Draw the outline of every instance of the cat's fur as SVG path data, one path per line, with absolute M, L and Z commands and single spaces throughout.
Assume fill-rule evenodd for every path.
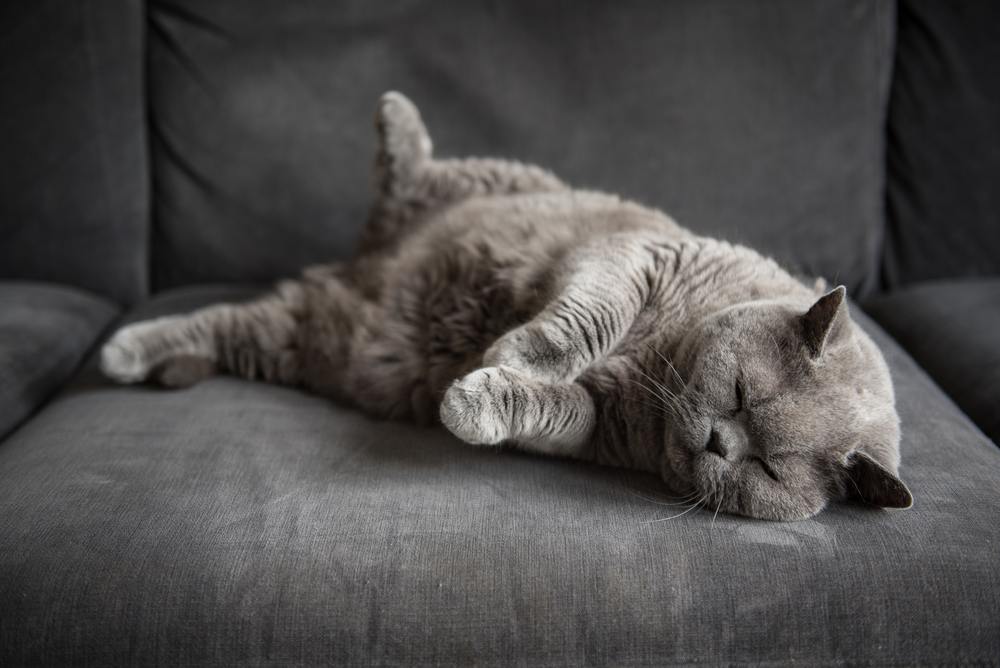
M 400 93 L 387 93 L 376 114 L 380 145 L 376 161 L 378 193 L 359 256 L 351 262 L 313 268 L 252 304 L 212 306 L 189 315 L 133 324 L 117 332 L 102 352 L 104 372 L 123 383 L 154 379 L 168 386 L 184 386 L 219 371 L 304 387 L 383 417 L 443 422 L 457 437 L 474 444 L 509 443 L 533 452 L 574 457 L 658 473 L 672 491 L 726 512 L 776 519 L 807 518 L 833 499 L 852 495 L 881 506 L 908 507 L 911 495 L 897 476 L 899 431 L 889 372 L 877 347 L 850 319 L 843 287 L 825 294 L 794 279 L 774 262 L 747 248 L 693 235 L 660 212 L 606 194 L 574 190 L 542 168 L 498 160 L 436 160 L 418 110 Z

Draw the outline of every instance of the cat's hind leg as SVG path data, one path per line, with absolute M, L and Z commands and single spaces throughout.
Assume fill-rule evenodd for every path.
M 398 92 L 390 91 L 381 96 L 376 115 L 376 130 L 378 138 L 378 146 L 375 163 L 376 180 L 381 197 L 391 199 L 406 198 L 413 182 L 419 179 L 419 174 L 425 163 L 431 160 L 433 144 L 416 106 L 407 98 Z
M 375 165 L 376 178 L 383 204 L 406 203 L 428 207 L 445 205 L 475 196 L 568 190 L 568 186 L 550 172 L 537 166 L 515 161 L 489 158 L 433 159 L 433 143 L 417 107 L 401 93 L 390 91 L 381 97 L 376 115 L 378 142 Z
M 396 241 L 411 228 L 411 224 L 428 213 L 472 197 L 494 195 L 568 190 L 568 186 L 549 171 L 536 166 L 508 160 L 475 158 L 442 160 L 433 158 L 433 143 L 417 107 L 400 92 L 387 92 L 381 97 L 376 114 L 378 145 L 375 162 L 375 177 L 378 193 L 362 238 L 362 252 L 374 251 Z
M 574 382 L 555 384 L 545 383 L 525 376 L 513 369 L 501 367 L 489 367 L 476 370 L 453 383 L 444 396 L 441 406 L 441 422 L 456 436 L 470 444 L 493 445 L 508 442 L 528 451 L 544 454 L 584 458 L 595 423 L 595 411 L 593 399 L 582 385 Z
M 277 292 L 247 304 L 220 304 L 201 309 L 185 316 L 170 316 L 128 325 L 115 333 L 101 350 L 101 368 L 108 377 L 124 384 L 152 380 L 169 387 L 188 386 L 218 372 L 228 372 L 248 378 L 291 384 L 299 381 L 298 319 L 303 305 L 302 287 L 290 282 L 281 286 Z
M 106 376 L 120 383 L 131 384 L 153 379 L 163 373 L 163 384 L 170 386 L 185 386 L 215 373 L 216 356 L 209 338 L 200 334 L 195 327 L 182 316 L 170 316 L 131 324 L 117 331 L 101 350 L 101 369 Z

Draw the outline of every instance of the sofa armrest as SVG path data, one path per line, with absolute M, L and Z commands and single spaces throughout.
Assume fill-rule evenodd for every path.
M 35 410 L 71 376 L 85 355 L 117 313 L 117 308 L 109 301 L 73 288 L 33 282 L 0 281 L 0 437 L 4 436 Z
M 962 409 L 996 443 L 1000 444 L 1000 341 L 996 333 L 1000 330 L 1000 278 L 972 278 L 923 282 L 874 298 L 863 306 L 913 356 Z

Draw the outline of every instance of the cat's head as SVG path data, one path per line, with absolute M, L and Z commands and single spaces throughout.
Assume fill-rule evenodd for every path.
M 820 297 L 812 306 L 781 301 L 742 303 L 711 316 L 686 336 L 675 356 L 680 389 L 670 401 L 673 419 L 667 435 L 663 463 L 663 476 L 688 483 L 709 509 L 767 519 L 790 520 L 811 517 L 837 498 L 854 497 L 876 506 L 900 508 L 912 505 L 911 494 L 896 474 L 899 461 L 899 424 L 889 371 L 876 345 L 851 321 L 842 286 Z

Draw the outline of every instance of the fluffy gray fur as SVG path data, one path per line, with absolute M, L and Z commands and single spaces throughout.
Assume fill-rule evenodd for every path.
M 577 458 L 658 473 L 672 492 L 724 512 L 781 520 L 811 517 L 832 499 L 854 496 L 881 507 L 909 507 L 911 495 L 897 476 L 899 429 L 889 371 L 877 347 L 850 318 L 843 286 L 827 292 L 807 286 L 752 249 L 692 234 L 662 213 L 610 195 L 572 189 L 546 170 L 520 163 L 488 159 L 438 160 L 417 108 L 399 93 L 386 93 L 378 106 L 377 196 L 359 254 L 353 261 L 307 269 L 300 280 L 280 283 L 275 292 L 249 304 L 212 306 L 187 315 L 137 323 L 118 331 L 102 350 L 103 371 L 120 382 L 155 380 L 167 386 L 183 387 L 219 371 L 307 388 L 381 417 L 441 422 L 459 438 L 474 445 L 510 444 L 532 452 Z

